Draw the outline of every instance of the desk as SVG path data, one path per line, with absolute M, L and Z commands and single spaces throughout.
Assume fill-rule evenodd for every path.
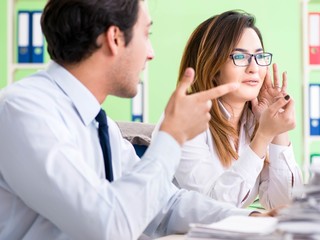
M 155 239 L 156 240 L 186 240 L 186 235 L 169 235 L 167 236 Z

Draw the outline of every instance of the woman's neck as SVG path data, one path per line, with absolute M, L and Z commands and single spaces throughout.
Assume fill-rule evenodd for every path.
M 226 109 L 229 113 L 230 114 L 230 118 L 229 120 L 232 126 L 239 132 L 239 126 L 242 115 L 245 105 L 245 103 L 238 103 L 225 101 L 224 99 L 220 99 L 221 102 Z

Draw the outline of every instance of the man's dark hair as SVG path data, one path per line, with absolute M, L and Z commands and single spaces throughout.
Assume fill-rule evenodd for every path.
M 41 26 L 48 45 L 47 49 L 52 60 L 60 64 L 66 63 L 69 64 L 77 63 L 89 57 L 94 51 L 100 47 L 96 41 L 98 36 L 105 31 L 111 26 L 117 26 L 124 34 L 126 46 L 132 38 L 132 31 L 138 17 L 139 0 L 49 0 L 44 9 L 41 20 Z

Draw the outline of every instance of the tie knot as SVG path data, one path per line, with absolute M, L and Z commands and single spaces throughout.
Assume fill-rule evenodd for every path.
M 95 120 L 99 123 L 99 127 L 105 126 L 109 126 L 107 124 L 107 120 L 105 111 L 102 109 L 101 109 L 95 119 L 97 119 Z

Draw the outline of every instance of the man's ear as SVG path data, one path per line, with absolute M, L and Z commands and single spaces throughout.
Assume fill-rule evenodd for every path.
M 104 39 L 107 41 L 111 54 L 117 54 L 119 50 L 119 47 L 123 47 L 125 43 L 124 42 L 124 36 L 122 31 L 116 26 L 110 26 L 106 32 L 105 35 L 106 38 Z

